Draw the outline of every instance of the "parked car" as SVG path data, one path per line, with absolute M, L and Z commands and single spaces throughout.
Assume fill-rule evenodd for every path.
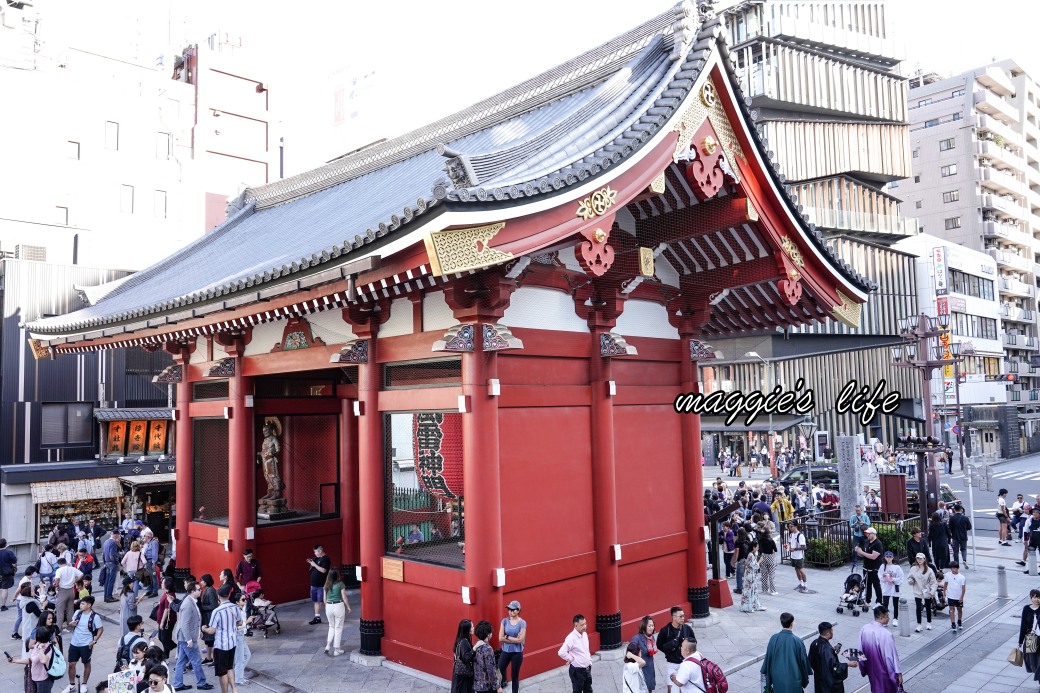
M 812 480 L 814 484 L 819 483 L 829 488 L 837 490 L 838 484 L 838 470 L 836 466 L 830 465 L 812 465 Z M 786 473 L 781 476 L 778 481 L 784 488 L 789 490 L 791 486 L 804 486 L 808 484 L 809 476 L 809 465 L 800 465 L 789 469 Z
M 918 499 L 919 491 L 919 483 L 915 480 L 906 482 L 906 486 L 908 501 L 908 513 L 912 515 L 920 512 Z M 954 493 L 949 485 L 941 482 L 940 487 L 939 499 L 947 503 L 947 507 L 952 509 L 953 504 L 963 504 L 960 498 Z

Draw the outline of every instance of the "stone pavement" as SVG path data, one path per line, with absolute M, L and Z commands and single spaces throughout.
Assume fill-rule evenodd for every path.
M 968 571 L 968 603 L 965 633 L 950 634 L 946 611 L 934 618 L 935 629 L 903 638 L 893 629 L 900 655 L 907 667 L 913 693 L 944 690 L 934 686 L 940 680 L 952 691 L 978 690 L 982 687 L 950 679 L 955 669 L 973 683 L 983 676 L 999 677 L 1002 691 L 1011 678 L 1030 686 L 1025 669 L 1005 668 L 1002 663 L 1012 645 L 1003 643 L 1017 634 L 1017 616 L 1030 588 L 1040 586 L 1040 578 L 1025 575 L 1013 563 L 1022 549 L 996 547 L 994 539 L 983 539 L 978 547 L 979 564 Z M 791 567 L 779 565 L 777 575 L 778 596 L 762 595 L 766 611 L 747 615 L 735 607 L 712 610 L 713 624 L 695 625 L 702 653 L 725 669 L 732 691 L 759 691 L 759 670 L 767 638 L 779 629 L 779 614 L 786 610 L 796 615 L 795 632 L 811 643 L 818 621 L 827 620 L 835 624 L 835 641 L 849 647 L 858 641 L 858 632 L 869 616 L 854 617 L 847 611 L 839 616 L 835 609 L 849 568 L 808 571 L 809 585 L 816 594 L 799 594 Z M 312 693 L 383 690 L 429 692 L 446 689 L 449 681 L 414 672 L 385 661 L 382 666 L 365 666 L 352 662 L 348 656 L 326 657 L 323 651 L 328 627 L 306 625 L 312 614 L 310 603 L 300 602 L 278 606 L 282 630 L 266 639 L 259 633 L 249 640 L 253 655 L 247 672 L 252 678 L 247 688 L 258 693 L 304 691 Z M 99 604 L 98 612 L 111 622 L 95 653 L 96 671 L 111 672 L 118 630 L 115 625 L 116 604 Z M 594 663 L 594 686 L 597 693 L 621 691 L 621 662 L 604 660 Z M 544 674 L 522 679 L 521 690 L 533 693 L 569 690 L 564 667 Z M 1000 601 L 999 616 L 986 616 L 993 624 L 973 623 L 972 615 L 981 608 L 995 609 L 998 564 L 1005 566 L 1011 602 Z M 357 591 L 348 596 L 354 609 L 344 629 L 343 648 L 349 652 L 359 647 Z M 21 690 L 21 667 L 0 667 L 0 691 Z M 530 625 L 558 630 L 561 641 L 571 627 L 569 615 L 562 615 L 558 623 Z M 11 610 L 0 614 L 0 633 L 9 633 L 16 614 Z M 853 672 L 846 690 L 854 691 L 866 681 Z M 444 627 L 445 650 L 450 649 L 455 623 Z M 664 658 L 658 655 L 655 662 L 660 682 L 664 683 Z M 148 599 L 138 610 L 147 617 L 154 602 Z M 929 676 L 928 667 L 937 667 L 947 678 Z M 971 657 L 958 656 L 957 647 L 966 648 Z M 912 609 L 900 617 L 913 619 Z M 146 617 L 146 629 L 155 627 Z M 185 681 L 195 683 L 189 673 Z M 442 675 L 450 676 L 449 666 Z

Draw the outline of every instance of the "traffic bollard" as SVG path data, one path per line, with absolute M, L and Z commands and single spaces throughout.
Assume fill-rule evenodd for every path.
M 899 624 L 899 633 L 901 637 L 910 637 L 911 633 L 911 615 L 908 604 L 908 600 L 905 598 L 899 598 L 899 610 L 903 616 Z
M 1004 566 L 998 566 L 997 571 L 997 598 L 1008 598 L 1008 589 L 1006 571 Z
M 1027 562 L 1027 570 L 1029 575 L 1034 576 L 1038 575 L 1037 564 L 1037 559 L 1035 550 L 1031 549 L 1028 551 Z

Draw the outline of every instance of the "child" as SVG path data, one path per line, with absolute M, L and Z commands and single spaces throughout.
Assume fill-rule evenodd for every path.
M 959 562 L 951 562 L 949 566 L 950 572 L 944 580 L 944 586 L 946 593 L 950 616 L 951 630 L 962 630 L 963 608 L 966 590 L 966 577 L 959 572 Z

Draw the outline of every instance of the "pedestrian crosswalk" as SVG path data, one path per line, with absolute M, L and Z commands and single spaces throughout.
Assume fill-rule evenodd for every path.
M 1003 479 L 1011 481 L 1040 481 L 1040 471 L 1018 470 L 1006 470 L 1004 471 L 998 471 L 993 474 L 993 479 Z M 965 475 L 960 473 L 949 477 L 951 479 L 963 479 Z

